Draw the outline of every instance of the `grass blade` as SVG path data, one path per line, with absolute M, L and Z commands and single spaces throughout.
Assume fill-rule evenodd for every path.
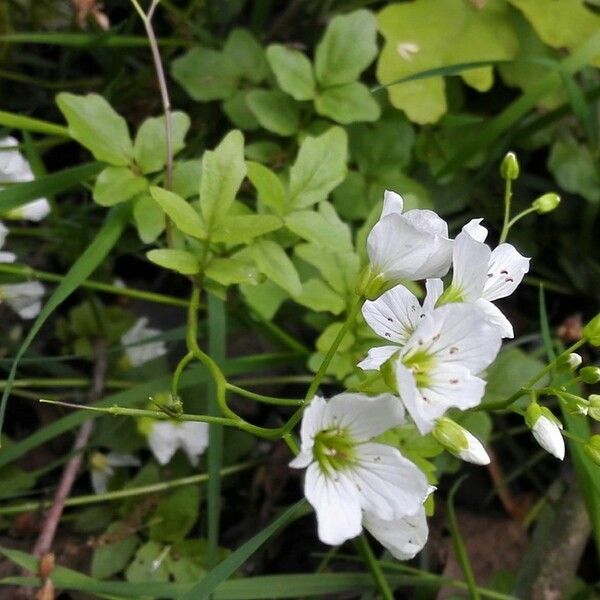
M 120 237 L 130 217 L 130 205 L 122 204 L 111 209 L 101 229 L 88 247 L 72 266 L 61 283 L 57 287 L 52 295 L 39 314 L 18 351 L 10 371 L 0 403 L 0 433 L 2 428 L 8 400 L 20 359 L 25 353 L 35 337 L 54 310 L 63 302 L 78 288 L 82 281 L 86 280 L 106 257 Z
M 12 184 L 0 191 L 0 214 L 11 210 L 38 198 L 50 196 L 72 188 L 97 174 L 103 167 L 102 163 L 94 162 L 73 167 L 41 177 L 29 182 Z
M 83 48 L 109 47 L 113 48 L 134 47 L 147 47 L 149 43 L 147 37 L 143 36 L 123 35 L 114 31 L 98 34 L 86 33 L 69 33 L 17 32 L 0 35 L 0 42 L 69 46 Z M 194 45 L 193 41 L 180 38 L 160 38 L 156 40 L 160 46 L 169 47 L 185 47 Z
M 48 122 L 41 120 L 4 111 L 0 111 L 0 125 L 5 127 L 29 131 L 35 133 L 39 133 L 64 137 L 70 137 L 67 127 Z

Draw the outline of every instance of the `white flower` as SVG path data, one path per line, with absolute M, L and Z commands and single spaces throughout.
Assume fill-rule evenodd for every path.
M 464 434 L 467 439 L 467 448 L 459 451 L 458 456 L 464 461 L 479 465 L 486 465 L 490 463 L 490 458 L 482 444 L 475 436 L 465 429 Z
M 521 255 L 511 244 L 505 243 L 501 244 L 492 251 L 484 242 L 487 235 L 487 229 L 480 225 L 481 219 L 475 219 L 466 225 L 454 241 L 453 256 L 453 277 L 451 286 L 444 292 L 440 302 L 463 302 L 474 303 L 485 313 L 489 322 L 500 330 L 503 337 L 514 337 L 512 326 L 501 311 L 491 302 L 508 296 L 514 292 L 529 269 L 529 259 Z
M 160 464 L 167 464 L 180 447 L 185 453 L 194 467 L 198 464 L 200 455 L 202 455 L 208 445 L 208 423 L 190 421 L 180 422 L 169 420 L 154 421 L 148 434 L 148 443 L 154 455 Z
M 428 433 L 440 417 L 451 407 L 466 409 L 478 405 L 484 393 L 485 382 L 476 376 L 492 362 L 500 349 L 501 339 L 498 331 L 487 323 L 483 314 L 477 307 L 467 304 L 452 303 L 438 308 L 423 316 L 403 347 L 397 349 L 397 354 L 389 363 L 402 401 L 421 433 Z M 358 365 L 365 369 L 364 361 Z M 377 357 L 370 356 L 374 363 Z
M 485 465 L 490 463 L 490 458 L 480 441 L 466 429 L 461 426 L 452 420 L 445 417 L 437 420 L 432 433 L 436 440 L 449 451 L 456 456 L 467 462 L 480 465 Z
M 429 488 L 424 474 L 394 447 L 369 441 L 374 437 L 403 422 L 403 412 L 398 399 L 388 394 L 372 398 L 359 394 L 340 394 L 327 401 L 317 395 L 304 413 L 301 428 L 301 452 L 289 465 L 295 468 L 307 468 L 305 483 L 305 495 L 316 511 L 319 537 L 325 543 L 337 545 L 360 534 L 364 519 L 394 521 L 417 514 L 428 494 Z M 377 536 L 376 525 L 372 531 Z
M 4 251 L 0 251 L 0 263 L 11 263 L 15 261 L 17 257 L 13 253 Z M 3 248 L 7 236 L 9 232 L 8 228 L 0 221 L 0 248 Z
M 365 320 L 374 332 L 387 341 L 393 342 L 394 344 L 370 349 L 366 358 L 357 365 L 364 370 L 377 369 L 406 343 L 423 317 L 432 311 L 443 290 L 443 285 L 440 279 L 429 279 L 426 283 L 427 293 L 422 306 L 414 295 L 404 285 L 399 285 L 383 293 L 380 297 L 373 301 L 368 300 L 363 304 L 362 311 Z
M 137 320 L 133 327 L 129 330 L 121 337 L 121 341 L 125 348 L 127 357 L 132 366 L 136 367 L 144 363 L 154 359 L 167 353 L 167 349 L 164 341 L 156 341 L 143 344 L 143 341 L 157 336 L 161 334 L 161 330 L 147 327 L 148 322 L 148 318 L 144 317 Z
M 452 242 L 448 237 L 448 226 L 434 211 L 415 209 L 402 214 L 403 200 L 401 196 L 391 191 L 385 191 L 383 209 L 379 220 L 372 229 L 367 239 L 367 249 L 371 265 L 371 279 L 381 277 L 386 284 L 394 284 L 403 279 L 414 280 L 441 277 L 447 273 L 451 262 Z
M 547 415 L 543 413 L 535 419 L 531 426 L 531 430 L 534 437 L 541 447 L 560 460 L 564 460 L 565 450 L 565 443 L 561 431 L 562 425 L 551 413 Z
M 90 459 L 92 486 L 96 494 L 102 494 L 106 492 L 109 480 L 114 474 L 114 468 L 133 466 L 139 466 L 141 463 L 136 457 L 130 454 L 111 452 L 105 454 L 98 452 L 94 452 Z
M 10 136 L 0 139 L 0 183 L 16 183 L 33 181 L 35 178 L 29 163 L 17 149 L 8 149 L 19 144 L 18 140 Z M 25 219 L 34 221 L 38 221 L 46 217 L 50 211 L 50 206 L 46 198 L 39 198 L 22 206 L 9 211 L 5 216 L 10 219 Z
M 5 300 L 18 315 L 23 319 L 33 319 L 38 315 L 41 309 L 41 299 L 46 291 L 44 287 L 39 281 L 32 281 L 21 283 L 0 285 L 0 300 Z

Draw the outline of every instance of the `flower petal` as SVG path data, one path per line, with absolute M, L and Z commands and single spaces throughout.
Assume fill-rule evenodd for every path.
M 23 283 L 5 285 L 1 287 L 1 291 L 6 300 L 13 310 L 18 313 L 21 318 L 26 319 L 31 319 L 35 317 L 39 314 L 41 307 L 41 299 L 46 291 L 44 287 L 39 281 L 32 281 Z
M 462 231 L 467 233 L 475 240 L 483 243 L 487 237 L 488 233 L 488 230 L 480 224 L 484 220 L 481 218 L 473 219 L 463 226 Z
M 330 399 L 327 406 L 328 420 L 332 425 L 346 431 L 353 440 L 359 442 L 368 440 L 390 429 L 404 423 L 404 410 L 398 398 L 390 393 L 372 397 L 357 393 L 343 393 L 335 396 Z
M 400 350 L 400 346 L 385 346 L 381 347 L 376 347 L 369 350 L 367 357 L 357 364 L 358 367 L 364 370 L 379 370 L 382 365 L 394 354 Z
M 541 447 L 560 460 L 564 460 L 565 450 L 565 445 L 563 437 L 559 427 L 554 421 L 544 416 L 540 416 L 532 427 L 532 432 L 534 437 Z
M 490 263 L 488 268 L 487 279 L 483 293 L 484 298 L 491 301 L 508 296 L 513 293 L 523 279 L 524 274 L 528 272 L 530 259 L 523 256 L 510 244 L 504 243 L 495 248 L 491 254 Z
M 104 457 L 108 465 L 112 467 L 140 466 L 141 462 L 138 458 L 131 454 L 114 452 L 108 452 Z
M 178 425 L 169 421 L 160 421 L 153 424 L 148 437 L 148 443 L 154 455 L 160 464 L 164 465 L 168 463 L 175 453 L 179 446 L 178 430 L 177 432 Z
M 485 315 L 487 323 L 498 330 L 503 338 L 514 338 L 514 331 L 512 325 L 498 307 L 488 300 L 481 298 L 474 303 Z
M 442 280 L 437 278 L 426 279 L 425 288 L 426 286 L 426 295 L 422 307 L 424 315 L 430 312 L 435 308 L 435 305 L 442 294 L 444 290 L 444 286 Z
M 314 436 L 320 431 L 327 428 L 330 424 L 327 420 L 328 416 L 327 409 L 327 403 L 325 399 L 319 396 L 315 396 L 310 403 L 308 407 L 304 410 L 300 429 L 301 443 L 301 448 L 302 452 L 312 456 L 312 450 L 314 443 Z
M 322 542 L 333 545 L 338 545 L 360 534 L 362 527 L 361 521 L 362 517 L 358 491 L 354 483 L 343 473 L 339 472 L 331 476 L 325 476 L 317 464 L 313 463 L 308 467 L 305 482 L 305 496 L 316 512 L 319 538 Z
M 482 296 L 483 290 L 486 283 L 491 251 L 487 245 L 477 241 L 466 232 L 461 232 L 454 241 L 453 256 L 453 273 L 452 286 L 461 292 L 463 301 L 473 302 Z
M 372 514 L 365 512 L 363 518 L 363 525 L 397 560 L 408 560 L 414 557 L 425 545 L 428 535 L 428 528 L 425 511 L 422 507 L 416 514 L 391 520 L 383 520 Z
M 352 468 L 350 475 L 359 489 L 361 508 L 383 519 L 389 520 L 408 514 L 413 514 L 419 510 L 428 494 L 428 483 L 424 474 L 416 465 L 406 458 L 395 448 L 383 444 L 373 443 L 365 443 L 357 446 L 357 465 Z
M 192 466 L 197 466 L 200 455 L 202 455 L 207 447 L 209 442 L 209 428 L 207 423 L 199 422 L 193 422 L 189 421 L 181 423 L 178 427 L 178 431 L 180 446 L 187 455 Z
M 374 301 L 365 301 L 362 308 L 362 313 L 367 323 L 375 333 L 386 340 L 395 342 L 404 345 L 419 322 L 422 312 L 420 303 L 414 295 L 404 285 L 398 285 L 383 294 Z
M 384 191 L 383 207 L 380 219 L 390 214 L 394 213 L 401 214 L 403 210 L 404 201 L 401 195 L 389 190 Z

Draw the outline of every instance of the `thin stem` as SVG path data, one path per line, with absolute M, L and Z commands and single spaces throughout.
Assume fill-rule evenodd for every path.
M 180 361 L 177 366 L 174 372 L 172 380 L 172 394 L 174 401 L 178 396 L 178 392 L 179 382 L 184 370 L 188 364 L 194 360 L 194 355 L 192 352 L 188 352 Z
M 503 225 L 499 241 L 501 243 L 505 242 L 510 228 L 510 215 L 512 195 L 512 180 L 508 176 L 505 180 L 504 209 L 504 214 Z
M 510 220 L 507 227 L 507 231 L 517 222 L 526 216 L 534 212 L 537 212 L 537 208 L 533 207 L 529 207 L 516 215 L 513 219 Z
M 226 386 L 227 390 L 265 404 L 287 406 L 299 406 L 303 404 L 303 400 L 289 399 L 267 396 L 250 391 L 227 382 Z
M 394 595 L 392 590 L 390 587 L 378 561 L 374 555 L 365 534 L 363 533 L 356 539 L 356 545 L 371 573 L 379 591 L 384 600 L 394 600 Z
M 102 494 L 83 495 L 67 499 L 64 507 L 80 506 L 92 504 L 157 493 L 169 490 L 174 488 L 206 482 L 209 478 L 208 474 L 204 473 L 174 480 L 109 492 Z M 0 508 L 0 515 L 8 515 L 37 510 L 50 505 L 52 501 L 44 501 L 40 502 L 29 502 Z M 257 465 L 259 461 L 254 460 L 223 468 L 220 473 L 225 476 L 237 473 L 251 468 Z
M 128 297 L 151 302 L 175 306 L 184 307 L 188 307 L 188 302 L 179 298 L 162 294 L 104 283 L 90 280 L 81 283 L 80 287 L 121 296 Z M 63 282 L 64 276 L 19 265 L 12 264 L 0 263 L 0 273 L 4 273 L 19 276 L 25 279 L 35 279 L 55 283 Z
M 17 388 L 82 388 L 91 385 L 91 380 L 87 378 L 33 378 L 31 379 L 22 379 L 14 381 L 12 387 Z M 132 387 L 136 385 L 136 381 L 114 380 L 107 380 L 104 387 L 114 389 L 124 389 Z M 0 391 L 6 388 L 6 381 L 0 381 Z

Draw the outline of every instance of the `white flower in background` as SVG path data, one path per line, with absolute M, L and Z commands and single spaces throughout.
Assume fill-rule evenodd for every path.
M 527 409 L 525 418 L 527 423 L 531 430 L 534 437 L 541 447 L 560 460 L 564 460 L 565 450 L 565 443 L 561 431 L 563 427 L 561 423 L 550 410 L 535 403 L 531 403 Z
M 0 263 L 13 263 L 16 259 L 16 255 L 10 252 L 0 251 Z M 0 248 L 3 248 L 7 236 L 9 232 L 8 228 L 0 221 Z
M 375 523 L 372 533 L 377 537 L 377 519 L 393 522 L 418 514 L 430 490 L 424 474 L 394 447 L 369 441 L 374 437 L 404 421 L 402 408 L 396 397 L 388 394 L 372 398 L 359 394 L 344 393 L 335 396 L 328 401 L 318 396 L 314 398 L 304 413 L 301 428 L 301 452 L 289 465 L 295 468 L 307 468 L 304 489 L 306 497 L 316 512 L 319 538 L 325 543 L 337 545 L 360 534 L 364 524 Z M 385 539 L 380 540 L 385 546 Z
M 464 302 L 473 303 L 484 312 L 489 322 L 500 329 L 503 337 L 514 337 L 512 326 L 503 313 L 491 302 L 510 295 L 514 292 L 529 269 L 529 258 L 523 257 L 511 244 L 505 243 L 501 244 L 492 251 L 484 242 L 488 232 L 480 223 L 482 219 L 475 219 L 466 225 L 454 241 L 453 256 L 453 276 L 452 283 L 442 296 L 440 302 Z
M 363 305 L 362 312 L 365 320 L 374 332 L 387 341 L 394 344 L 371 348 L 366 358 L 357 365 L 361 368 L 367 370 L 376 370 L 406 343 L 424 316 L 432 311 L 443 290 L 443 285 L 440 279 L 429 279 L 426 283 L 426 296 L 422 305 L 416 297 L 404 285 L 398 285 L 384 293 L 374 301 L 367 300 Z
M 414 280 L 441 277 L 447 273 L 451 264 L 452 250 L 452 242 L 448 237 L 448 226 L 434 211 L 415 209 L 402 214 L 403 200 L 401 196 L 391 191 L 385 191 L 383 209 L 380 218 L 367 237 L 367 249 L 370 261 L 370 280 L 380 280 L 382 288 L 391 286 L 403 279 Z
M 16 183 L 33 181 L 35 178 L 29 163 L 17 149 L 8 149 L 19 144 L 19 141 L 15 138 L 9 136 L 4 138 L 0 139 L 0 184 L 5 183 Z M 34 221 L 38 221 L 46 217 L 50 211 L 50 206 L 46 198 L 40 198 L 7 212 L 4 217 L 11 219 L 24 219 Z
M 41 309 L 41 300 L 44 296 L 45 290 L 44 286 L 37 281 L 0 285 L 0 301 L 6 301 L 13 310 L 23 319 L 33 319 L 38 315 Z
M 161 340 L 148 343 L 141 343 L 145 340 L 156 337 L 162 333 L 161 330 L 153 328 L 147 326 L 149 321 L 146 317 L 138 319 L 131 329 L 121 336 L 121 341 L 125 349 L 126 355 L 131 365 L 136 367 L 149 361 L 166 354 L 167 350 L 165 343 Z
M 502 345 L 498 330 L 489 325 L 481 311 L 472 305 L 453 303 L 438 308 L 423 316 L 407 341 L 382 367 L 388 365 L 401 399 L 420 432 L 425 434 L 432 430 L 436 420 L 452 407 L 466 409 L 478 405 L 484 393 L 485 382 L 477 375 L 493 361 Z M 358 365 L 365 369 L 364 361 Z
M 111 452 L 104 454 L 100 452 L 94 452 L 90 458 L 91 476 L 92 486 L 96 494 L 101 494 L 107 492 L 108 483 L 115 471 L 114 469 L 121 467 L 140 466 L 140 461 L 134 456 L 130 454 Z
M 444 417 L 445 418 L 438 419 L 432 432 L 436 440 L 449 451 L 456 456 L 464 461 L 479 465 L 486 465 L 490 463 L 490 458 L 480 441 L 466 429 L 461 426 L 452 420 Z
M 190 421 L 180 422 L 169 420 L 156 420 L 152 424 L 148 434 L 148 443 L 154 455 L 160 464 L 167 464 L 180 447 L 188 457 L 190 462 L 193 466 L 197 465 L 200 457 L 208 446 L 208 423 Z

